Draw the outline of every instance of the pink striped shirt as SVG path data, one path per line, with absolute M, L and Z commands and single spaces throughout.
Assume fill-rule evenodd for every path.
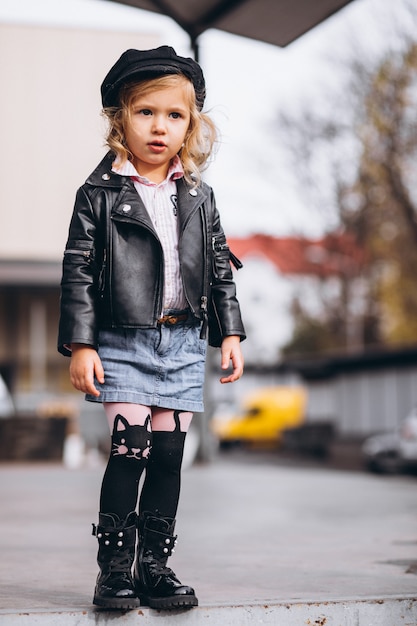
M 138 173 L 132 163 L 128 161 L 121 167 L 117 167 L 117 161 L 113 165 L 113 173 L 131 177 L 136 189 L 148 212 L 161 243 L 164 256 L 164 286 L 163 309 L 177 309 L 181 310 L 187 307 L 180 274 L 178 246 L 177 191 L 175 181 L 184 175 L 180 159 L 177 155 L 173 160 L 165 180 L 157 184 L 142 176 Z

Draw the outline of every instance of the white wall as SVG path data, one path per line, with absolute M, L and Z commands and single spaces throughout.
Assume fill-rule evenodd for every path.
M 0 259 L 61 260 L 76 190 L 85 180 L 105 152 L 103 145 L 104 122 L 101 117 L 100 85 L 107 72 L 123 51 L 131 47 L 144 48 L 160 45 L 159 35 L 6 24 L 0 24 L 0 118 L 1 129 L 0 170 L 1 174 L 0 195 Z

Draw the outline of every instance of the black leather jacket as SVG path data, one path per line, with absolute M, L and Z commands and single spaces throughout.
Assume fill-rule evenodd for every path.
M 72 343 L 81 343 L 97 347 L 98 330 L 105 327 L 155 328 L 161 313 L 164 281 L 164 268 L 162 247 L 146 209 L 130 178 L 112 173 L 111 168 L 115 156 L 109 152 L 77 193 L 64 256 L 61 286 L 61 310 L 58 341 L 58 350 L 65 355 L 71 355 L 66 346 Z M 196 323 L 201 320 L 203 338 L 208 314 L 213 316 L 210 322 L 220 326 L 220 336 L 237 335 L 244 339 L 245 335 L 230 264 L 230 255 L 211 188 L 203 183 L 197 188 L 190 187 L 182 178 L 177 183 L 179 231 L 179 261 L 185 296 Z

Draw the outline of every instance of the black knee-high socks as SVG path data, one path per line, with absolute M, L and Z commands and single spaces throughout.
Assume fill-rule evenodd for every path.
M 142 474 L 146 466 L 146 476 L 140 498 L 140 511 L 158 512 L 165 517 L 175 518 L 178 505 L 181 482 L 181 469 L 186 433 L 180 430 L 179 411 L 174 411 L 175 430 L 170 432 L 162 431 L 150 432 L 150 415 L 143 426 L 130 425 L 122 415 L 116 415 L 111 441 L 112 447 L 103 479 L 100 498 L 100 513 L 114 513 L 122 520 L 132 511 L 136 509 L 139 483 Z

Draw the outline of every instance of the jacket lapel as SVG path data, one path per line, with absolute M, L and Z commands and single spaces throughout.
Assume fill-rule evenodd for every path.
M 177 181 L 178 206 L 179 218 L 179 227 L 180 232 L 183 232 L 190 218 L 200 206 L 204 203 L 208 196 L 207 188 L 203 185 L 196 188 L 192 187 L 182 178 Z
M 112 166 L 114 159 L 114 155 L 110 150 L 105 156 L 97 167 L 87 179 L 86 184 L 111 190 L 116 192 L 117 196 L 111 203 L 111 216 L 116 219 L 120 219 L 124 221 L 138 222 L 155 232 L 152 222 L 140 196 L 138 194 L 130 177 L 116 174 L 112 171 Z
M 132 181 L 126 180 L 123 188 L 112 208 L 111 215 L 116 219 L 121 219 L 124 221 L 138 222 L 154 232 L 155 230 L 151 219 L 140 196 L 136 190 Z

